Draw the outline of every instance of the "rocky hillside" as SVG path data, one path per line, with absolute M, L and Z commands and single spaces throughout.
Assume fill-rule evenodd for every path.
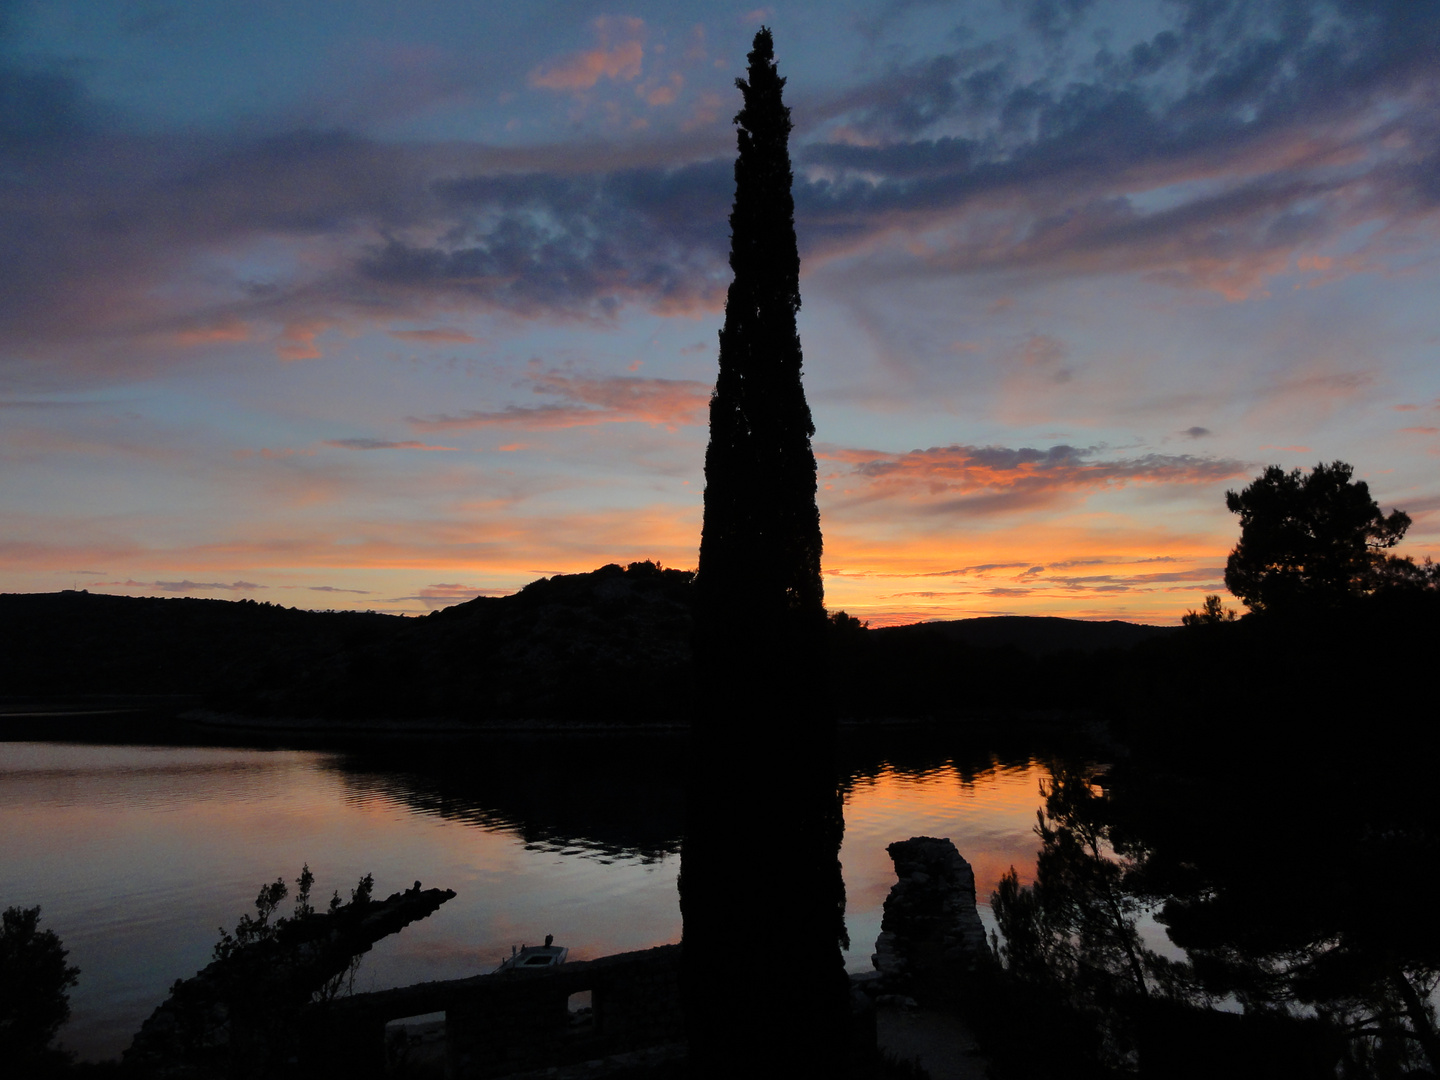
M 470 721 L 527 718 L 571 718 L 609 721 L 664 720 L 686 699 L 689 683 L 691 621 L 688 572 L 662 569 L 646 562 L 536 580 L 512 596 L 476 599 L 415 619 L 400 620 L 394 634 L 335 652 L 288 678 L 283 671 L 262 672 L 236 688 L 233 705 L 241 710 L 288 716 L 442 717 Z
M 285 718 L 504 719 L 522 718 L 663 719 L 684 699 L 689 683 L 690 618 L 688 572 L 663 570 L 647 562 L 537 580 L 512 596 L 476 599 L 416 619 L 368 613 L 303 611 L 247 601 L 115 597 L 78 592 L 0 595 L 0 696 L 57 699 L 90 694 L 185 695 L 214 710 Z

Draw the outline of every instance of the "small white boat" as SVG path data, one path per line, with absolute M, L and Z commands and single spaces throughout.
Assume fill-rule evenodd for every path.
M 499 965 L 496 972 L 530 969 L 548 968 L 564 963 L 568 955 L 568 948 L 553 944 L 553 935 L 547 935 L 543 946 L 522 945 L 517 951 L 512 945 L 512 955 Z

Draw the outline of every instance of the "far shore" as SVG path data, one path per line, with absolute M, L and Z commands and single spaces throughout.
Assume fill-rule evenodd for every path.
M 463 736 L 497 734 L 685 734 L 691 729 L 688 720 L 649 720 L 631 722 L 582 718 L 507 718 L 480 720 L 438 717 L 408 719 L 369 717 L 336 718 L 259 716 L 197 708 L 194 698 L 135 695 L 97 695 L 45 698 L 0 699 L 0 740 L 31 737 L 76 736 L 90 739 L 128 735 L 161 728 L 285 736 Z M 1010 727 L 1077 729 L 1091 726 L 1096 719 L 1091 709 L 1055 709 L 976 713 L 943 718 L 887 716 L 839 719 L 841 730 L 906 730 Z

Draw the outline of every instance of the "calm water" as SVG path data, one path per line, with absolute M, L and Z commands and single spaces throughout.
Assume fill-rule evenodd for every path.
M 82 972 L 61 1042 L 87 1059 L 117 1055 L 174 981 L 205 966 L 221 925 L 232 927 L 265 881 L 294 878 L 308 861 L 320 901 L 373 872 L 379 897 L 421 881 L 459 894 L 435 915 L 378 944 L 361 966 L 357 991 L 487 972 L 513 946 L 554 934 L 576 960 L 680 940 L 677 883 L 683 802 L 680 739 L 573 737 L 544 739 L 486 739 L 334 751 L 0 742 L 0 906 L 42 904 L 42 926 L 58 932 Z M 846 835 L 841 855 L 847 890 L 850 970 L 867 970 L 884 899 L 895 878 L 885 845 L 912 835 L 949 836 L 975 868 L 982 909 L 999 876 L 1013 863 L 1026 879 L 1039 845 L 1033 831 L 1043 765 L 970 754 L 964 762 L 932 750 L 898 759 L 852 747 L 844 756 Z M 751 776 L 736 778 L 735 794 L 773 779 L 762 762 Z

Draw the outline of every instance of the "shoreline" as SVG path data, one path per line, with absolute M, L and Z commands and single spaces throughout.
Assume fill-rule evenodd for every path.
M 61 736 L 122 736 L 164 731 L 172 735 L 182 732 L 259 736 L 416 738 L 449 737 L 580 735 L 686 735 L 692 727 L 687 720 L 620 721 L 582 718 L 511 718 L 476 721 L 449 717 L 407 719 L 383 718 L 266 717 L 199 708 L 195 699 L 136 695 L 96 695 L 93 699 L 72 695 L 49 699 L 34 697 L 0 700 L 0 741 Z M 990 730 L 1002 727 L 1014 730 L 1069 730 L 1081 734 L 1092 730 L 1098 720 L 1094 709 L 1047 709 L 931 717 L 888 716 L 838 719 L 835 727 L 842 733 Z

